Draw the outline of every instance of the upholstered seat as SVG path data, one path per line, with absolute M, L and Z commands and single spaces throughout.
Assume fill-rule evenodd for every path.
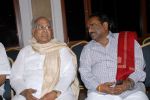
M 9 78 L 8 76 L 4 84 L 4 88 L 5 92 L 4 92 L 3 96 L 5 99 L 6 100 L 11 100 L 11 98 L 14 94 L 15 96 L 15 93 L 13 89 L 11 87 Z M 10 65 L 11 67 L 16 58 L 20 50 L 20 48 L 18 47 L 12 47 L 7 49 L 6 48 L 6 53 L 8 57 L 9 63 L 10 61 Z
M 86 41 L 79 41 L 74 44 L 70 46 L 70 47 L 75 54 L 76 54 L 77 58 L 78 67 L 79 67 L 79 63 L 80 55 L 84 46 L 85 45 L 89 42 Z M 79 72 L 78 71 L 78 75 L 77 73 L 78 77 L 80 86 L 80 89 L 79 100 L 84 100 L 86 98 L 87 94 L 87 90 L 84 85 L 81 79 Z
M 13 47 L 6 49 L 7 56 L 13 59 L 14 62 L 20 50 L 20 48 L 18 47 Z
M 144 39 L 142 43 L 143 45 L 150 42 L 150 37 L 148 37 Z
M 150 42 L 149 42 L 143 45 L 142 46 L 143 55 L 145 60 L 146 66 L 144 70 L 145 70 L 146 74 L 146 78 L 144 83 L 146 87 L 147 92 L 146 90 L 146 92 L 150 100 Z

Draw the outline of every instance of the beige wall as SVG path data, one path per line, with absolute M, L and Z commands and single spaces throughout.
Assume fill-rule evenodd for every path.
M 43 16 L 51 19 L 51 9 L 50 0 L 31 0 L 32 6 L 32 10 L 33 18 L 36 18 L 40 16 Z

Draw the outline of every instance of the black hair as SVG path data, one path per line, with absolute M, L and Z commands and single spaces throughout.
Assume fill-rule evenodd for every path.
M 115 26 L 113 21 L 112 18 L 108 17 L 108 15 L 104 13 L 93 13 L 93 14 L 89 16 L 89 19 L 93 17 L 97 17 L 98 19 L 101 23 L 107 22 L 109 27 L 108 26 L 109 30 L 113 31 L 111 30 L 114 30 Z

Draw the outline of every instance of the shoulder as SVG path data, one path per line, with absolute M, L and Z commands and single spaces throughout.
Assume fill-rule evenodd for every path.
M 51 44 L 52 43 L 56 45 L 63 45 L 61 46 L 66 45 L 68 45 L 64 42 L 62 42 L 56 39 L 52 39 L 54 40 L 51 40 Z
M 75 56 L 75 55 L 71 49 L 66 47 L 65 48 L 61 48 L 59 52 L 61 59 L 68 59 L 68 60 L 74 56 Z
M 111 34 L 115 37 L 118 37 L 120 33 L 113 33 Z
M 90 41 L 85 45 L 83 49 L 91 49 L 95 44 L 95 42 L 96 41 L 92 40 Z
M 24 47 L 20 50 L 24 51 L 32 49 L 31 45 L 28 45 Z
M 0 41 L 0 48 L 4 48 L 4 46 Z
M 118 39 L 120 33 L 110 33 L 110 36 L 114 39 Z
M 7 53 L 6 52 L 4 45 L 1 43 L 0 44 L 0 52 L 3 54 Z
M 95 41 L 93 40 L 92 40 L 88 42 L 83 48 L 81 52 L 81 54 L 87 54 L 88 53 L 89 54 L 92 49 L 95 45 Z
M 0 47 L 2 45 L 1 41 L 0 43 Z
M 32 45 L 28 45 L 24 47 L 19 51 L 22 53 L 29 53 L 33 51 L 32 47 L 30 46 Z
M 71 50 L 69 47 L 63 47 L 59 50 L 60 54 L 69 54 Z

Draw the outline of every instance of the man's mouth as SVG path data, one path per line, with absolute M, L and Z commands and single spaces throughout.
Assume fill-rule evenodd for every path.
M 92 32 L 90 33 L 89 33 L 91 37 L 96 33 Z
M 89 34 L 91 35 L 95 32 L 91 32 Z

